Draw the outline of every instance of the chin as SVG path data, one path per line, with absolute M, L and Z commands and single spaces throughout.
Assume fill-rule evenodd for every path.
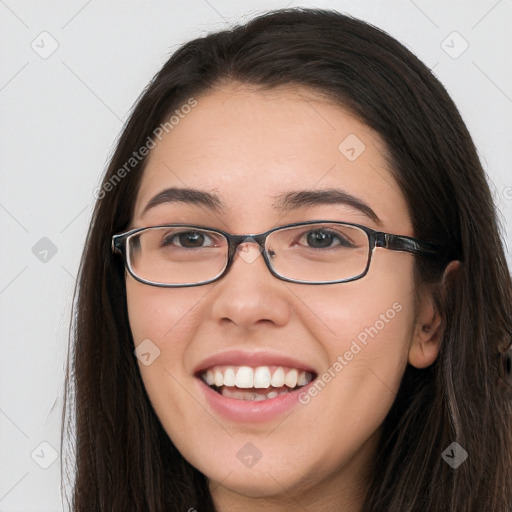
M 253 498 L 263 498 L 267 499 L 285 493 L 289 493 L 291 489 L 299 485 L 302 480 L 299 475 L 293 475 L 276 472 L 263 467 L 257 472 L 254 467 L 246 470 L 240 470 L 234 471 L 227 476 L 225 471 L 219 469 L 219 471 L 213 471 L 211 477 L 207 474 L 210 490 L 214 490 L 219 485 L 230 492 Z

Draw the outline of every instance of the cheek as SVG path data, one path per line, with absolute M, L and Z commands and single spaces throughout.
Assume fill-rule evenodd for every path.
M 317 389 L 311 388 L 304 401 L 319 408 L 315 413 L 321 414 L 324 406 L 347 420 L 347 415 L 357 422 L 363 419 L 376 422 L 376 427 L 383 420 L 393 402 L 406 366 L 413 335 L 415 317 L 412 261 L 408 259 L 399 273 L 395 267 L 392 273 L 384 261 L 375 262 L 375 271 L 359 281 L 321 290 L 317 288 L 297 293 L 303 305 L 301 314 L 305 327 L 317 338 L 326 355 L 327 367 L 319 379 Z M 320 394 L 324 395 L 315 406 L 313 402 Z M 323 388 L 329 388 L 330 392 L 324 392 Z
M 407 362 L 407 356 L 413 333 L 414 307 L 409 290 L 404 281 L 392 283 L 391 278 L 385 287 L 376 288 L 362 280 L 357 285 L 330 292 L 325 291 L 313 297 L 310 293 L 303 296 L 306 325 L 311 332 L 317 333 L 328 362 L 317 383 L 300 397 L 307 417 L 313 419 L 314 428 L 322 433 L 324 451 L 317 471 L 322 472 L 336 467 L 340 460 L 347 460 L 379 430 L 395 399 Z M 319 448 L 315 445 L 311 450 Z
M 150 361 L 146 361 L 144 357 L 139 357 L 139 367 L 143 383 L 151 403 L 164 428 L 173 440 L 179 439 L 182 432 L 193 433 L 203 426 L 205 430 L 214 431 L 218 427 L 191 396 L 189 391 L 195 386 L 194 379 L 187 364 L 187 357 L 195 350 L 194 337 L 203 315 L 202 303 L 208 292 L 207 288 L 168 289 L 149 286 L 128 279 L 126 284 L 129 321 L 135 346 L 145 347 L 144 352 L 150 352 Z M 188 456 L 188 443 L 179 443 L 181 452 Z
M 354 341 L 366 350 L 359 352 L 356 345 L 353 351 L 359 353 L 357 359 L 362 361 L 375 356 L 382 357 L 386 361 L 397 359 L 401 353 L 407 350 L 412 337 L 414 322 L 414 287 L 412 261 L 404 260 L 398 255 L 398 261 L 405 265 L 396 269 L 396 264 L 390 267 L 385 261 L 374 261 L 370 273 L 363 279 L 339 285 L 321 287 L 297 288 L 297 315 L 308 329 L 321 343 L 329 354 L 349 350 Z
M 199 288 L 179 289 L 161 288 L 145 285 L 130 279 L 126 284 L 129 322 L 137 354 L 149 354 L 144 357 L 138 355 L 139 366 L 146 390 L 153 405 L 165 400 L 165 409 L 173 405 L 173 399 L 169 401 L 169 396 L 174 397 L 181 396 L 177 392 L 184 376 L 190 376 L 185 367 L 185 356 L 190 350 L 190 343 L 196 330 L 201 303 L 207 291 Z
M 200 303 L 207 292 L 199 288 L 178 289 L 153 287 L 135 281 L 129 277 L 126 283 L 127 303 L 130 326 L 135 345 L 139 344 L 143 340 L 149 338 L 157 344 L 167 348 L 180 346 L 186 337 L 186 333 L 194 316 L 195 309 Z

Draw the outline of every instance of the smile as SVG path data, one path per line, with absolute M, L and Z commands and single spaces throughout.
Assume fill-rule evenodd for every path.
M 313 380 L 314 375 L 306 370 L 280 366 L 260 366 L 256 367 L 246 366 L 212 366 L 200 374 L 201 379 L 212 389 L 224 397 L 237 400 L 254 401 L 270 400 L 305 386 Z

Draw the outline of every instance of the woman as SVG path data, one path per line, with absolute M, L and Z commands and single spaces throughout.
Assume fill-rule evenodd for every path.
M 506 366 L 512 331 L 512 288 L 491 196 L 470 135 L 447 92 L 422 63 L 392 37 L 365 23 L 330 11 L 293 9 L 272 12 L 241 26 L 188 42 L 169 59 L 139 100 L 120 139 L 100 189 L 82 261 L 76 299 L 73 354 L 68 386 L 76 421 L 77 474 L 73 497 L 73 510 L 138 511 L 210 510 L 481 511 L 512 510 L 512 413 Z

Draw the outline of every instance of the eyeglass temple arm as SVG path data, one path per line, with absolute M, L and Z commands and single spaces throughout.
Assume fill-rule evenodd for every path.
M 123 250 L 124 248 L 123 244 L 125 239 L 126 238 L 124 234 L 119 234 L 121 235 L 115 235 L 112 237 L 111 248 L 112 252 L 116 254 L 123 254 Z
M 411 253 L 418 253 L 428 255 L 439 255 L 442 250 L 439 245 L 429 242 L 424 241 L 411 237 L 396 235 L 380 232 L 375 232 L 375 247 L 381 247 L 396 251 L 403 251 Z

